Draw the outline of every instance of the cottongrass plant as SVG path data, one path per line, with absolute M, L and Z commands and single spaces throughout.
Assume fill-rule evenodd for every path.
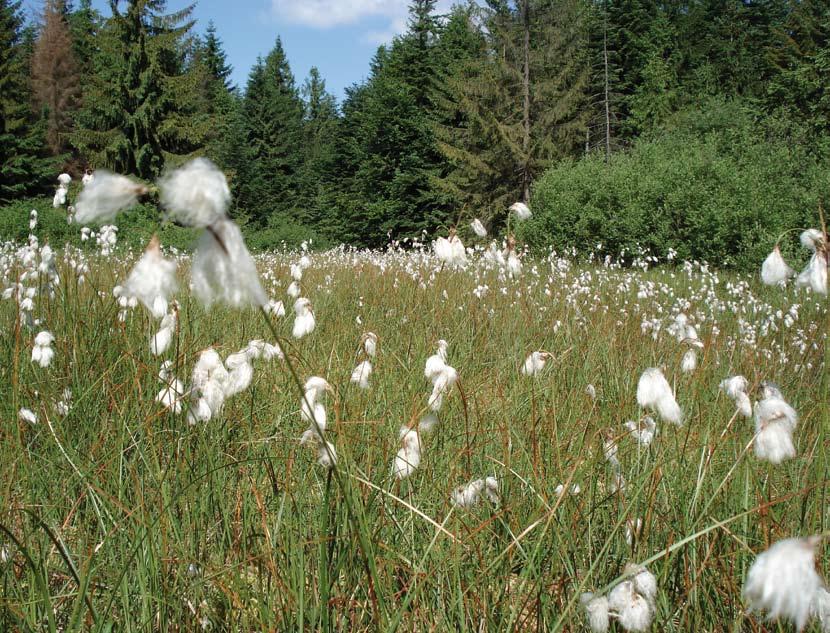
M 570 630 L 612 630 L 711 631 L 759 629 L 778 604 L 741 589 L 755 558 L 773 542 L 824 530 L 827 458 L 820 446 L 827 419 L 827 300 L 814 292 L 766 287 L 749 277 L 690 262 L 654 269 L 649 254 L 633 255 L 633 266 L 596 258 L 591 265 L 561 252 L 522 256 L 520 277 L 484 255 L 486 244 L 467 252 L 467 266 L 448 273 L 425 240 L 377 251 L 277 252 L 253 256 L 267 300 L 257 314 L 217 299 L 208 311 L 188 288 L 193 257 L 162 251 L 177 267 L 178 291 L 170 295 L 167 314 L 178 315 L 168 348 L 156 358 L 146 344 L 161 324 L 134 296 L 113 296 L 143 254 L 117 245 L 104 264 L 91 231 L 82 249 L 54 249 L 54 294 L 46 288 L 38 239 L 0 247 L 2 360 L 6 424 L 0 432 L 0 580 L 0 629 L 7 630 L 351 630 Z M 781 399 L 797 411 L 797 456 L 777 464 L 758 461 L 735 399 L 718 397 L 720 383 L 737 374 L 751 378 L 740 391 L 754 400 Z M 641 369 L 657 366 L 683 408 L 686 425 L 663 424 L 636 396 Z M 314 303 L 314 334 L 293 339 L 294 314 L 284 315 L 278 304 L 304 256 L 300 295 Z M 516 368 L 542 340 L 576 358 L 529 381 Z M 668 330 L 682 312 L 707 350 L 693 373 L 683 375 L 677 361 L 690 348 Z M 452 503 L 454 490 L 490 476 L 498 480 L 499 505 L 482 493 L 472 509 Z M 375 333 L 378 359 L 368 393 L 349 387 L 354 364 L 370 358 L 365 330 Z M 307 376 L 325 377 L 332 389 L 310 395 L 326 411 L 326 428 L 318 434 L 312 407 L 302 414 Z M 445 393 L 439 413 L 431 412 L 427 387 L 451 365 L 463 378 Z M 48 368 L 31 362 L 32 343 L 42 329 L 55 334 L 54 355 Z M 822 584 L 808 601 L 808 626 L 824 626 L 828 598 Z M 647 448 L 633 437 L 624 420 L 647 432 L 646 413 L 661 427 Z M 211 417 L 187 424 L 203 399 Z M 783 627 L 799 625 L 783 607 L 775 612 Z M 815 573 L 827 567 L 823 548 L 814 549 Z M 590 615 L 580 604 L 580 595 L 592 590 Z M 429 356 L 436 355 L 427 383 L 421 375 Z M 310 429 L 314 447 L 297 442 Z M 17 419 L 25 407 L 35 421 Z

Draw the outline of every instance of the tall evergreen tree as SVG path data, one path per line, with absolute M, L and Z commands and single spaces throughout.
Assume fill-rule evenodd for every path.
M 68 20 L 76 63 L 83 77 L 90 77 L 95 71 L 95 63 L 99 58 L 99 44 L 97 40 L 103 24 L 103 17 L 92 5 L 92 0 L 81 0 L 77 7 L 68 13 Z
M 223 87 L 228 91 L 234 91 L 235 89 L 230 79 L 233 68 L 227 63 L 227 56 L 220 38 L 218 37 L 215 25 L 213 21 L 209 21 L 206 31 L 203 46 L 204 59 L 208 69 L 214 78 L 222 83 Z
M 770 46 L 769 53 L 778 72 L 768 86 L 770 101 L 774 110 L 781 110 L 793 117 L 808 124 L 814 131 L 822 133 L 830 132 L 830 5 L 821 0 L 790 0 L 786 17 L 776 30 L 774 43 Z
M 586 53 L 586 17 L 580 0 L 522 0 L 514 5 L 502 0 L 489 0 L 482 17 L 487 54 L 475 59 L 450 80 L 456 101 L 462 109 L 465 123 L 459 128 L 445 130 L 441 135 L 442 149 L 456 167 L 449 180 L 454 182 L 465 206 L 486 217 L 502 216 L 508 205 L 527 196 L 530 182 L 555 160 L 578 153 L 583 147 L 588 118 L 586 103 L 590 66 Z
M 437 94 L 439 26 L 433 12 L 435 1 L 419 0 L 411 5 L 408 32 L 394 40 L 390 48 L 380 47 L 373 61 L 371 74 L 364 87 L 351 91 L 344 106 L 341 134 L 345 134 L 339 152 L 358 160 L 342 183 L 338 211 L 348 231 L 339 238 L 354 240 L 363 245 L 378 246 L 393 238 L 418 235 L 423 230 L 431 231 L 450 220 L 452 213 L 451 201 L 435 184 L 447 164 L 438 150 L 434 130 Z
M 133 0 L 120 12 L 118 0 L 111 0 L 112 17 L 98 37 L 101 51 L 95 66 L 95 73 L 85 85 L 84 108 L 78 117 L 79 129 L 72 135 L 73 143 L 79 151 L 96 165 L 151 178 L 160 173 L 167 158 L 186 157 L 203 147 L 208 127 L 202 118 L 187 116 L 194 111 L 198 95 L 198 81 L 185 75 L 184 40 L 192 27 L 192 5 L 172 14 L 165 14 L 165 0 Z
M 8 0 L 0 0 L 0 175 L 0 201 L 7 201 L 38 190 L 54 177 L 54 163 L 43 155 L 44 140 L 41 128 L 34 124 L 31 114 L 31 97 L 27 70 L 31 61 L 23 35 L 23 21 L 20 11 L 21 3 Z
M 245 130 L 245 147 L 247 166 L 241 178 L 239 206 L 261 227 L 271 223 L 296 221 L 298 213 L 298 174 L 302 161 L 302 122 L 303 108 L 280 38 L 264 61 L 258 60 L 250 74 L 242 107 Z
M 67 138 L 72 126 L 72 117 L 77 108 L 80 94 L 79 74 L 75 59 L 69 26 L 67 22 L 68 10 L 65 0 L 44 0 L 43 23 L 36 42 L 31 64 L 31 80 L 35 107 L 44 117 L 46 128 L 46 141 L 50 152 L 55 155 L 63 154 L 68 144 Z
M 302 89 L 304 110 L 303 125 L 303 163 L 298 175 L 301 204 L 305 211 L 303 221 L 310 225 L 319 226 L 328 201 L 327 192 L 334 184 L 331 178 L 331 171 L 335 159 L 334 148 L 338 119 L 336 99 L 326 91 L 325 83 L 316 67 L 312 67 Z
M 227 175 L 235 200 L 239 189 L 239 174 L 243 167 L 244 127 L 242 117 L 242 104 L 236 89 L 229 80 L 232 70 L 227 61 L 227 56 L 221 41 L 212 22 L 210 21 L 204 38 L 194 38 L 193 51 L 189 57 L 186 74 L 194 77 L 196 86 L 194 115 L 200 117 L 208 124 L 204 140 L 204 153 L 221 167 Z

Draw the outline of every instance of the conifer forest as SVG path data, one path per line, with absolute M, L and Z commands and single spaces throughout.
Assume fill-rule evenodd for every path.
M 185 631 L 732 633 L 830 633 L 830 235 L 830 3 L 826 0 L 538 0 L 411 0 L 403 30 L 376 49 L 363 79 L 333 93 L 317 66 L 296 77 L 277 24 L 269 47 L 241 76 L 231 65 L 229 23 L 196 23 L 197 4 L 172 9 L 165 0 L 0 0 L 0 632 L 152 632 Z

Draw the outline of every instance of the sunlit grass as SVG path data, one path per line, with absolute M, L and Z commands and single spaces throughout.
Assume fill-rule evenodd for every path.
M 602 588 L 617 578 L 628 561 L 646 561 L 660 583 L 654 631 L 762 631 L 741 602 L 741 584 L 754 553 L 778 538 L 822 532 L 830 518 L 825 430 L 830 422 L 825 336 L 830 328 L 827 305 L 801 292 L 748 286 L 740 302 L 725 287 L 738 278 L 667 269 L 644 273 L 578 266 L 550 280 L 551 263 L 526 261 L 522 279 L 503 282 L 494 271 L 452 273 L 400 255 L 318 255 L 303 279 L 303 294 L 313 301 L 318 329 L 284 348 L 299 376 L 323 375 L 338 393 L 328 399 L 329 439 L 338 448 L 339 470 L 333 475 L 315 464 L 316 453 L 297 442 L 306 425 L 299 417 L 300 395 L 285 363 L 256 361 L 253 386 L 226 402 L 222 417 L 193 427 L 155 402 L 160 360 L 173 359 L 176 375 L 186 383 L 199 351 L 212 344 L 224 358 L 256 338 L 274 339 L 256 311 L 204 310 L 183 292 L 177 338 L 163 359 L 152 357 L 147 343 L 155 324 L 139 307 L 121 324 L 111 290 L 127 269 L 124 263 L 99 260 L 82 286 L 65 266 L 54 298 L 38 296 L 35 316 L 56 336 L 55 361 L 45 370 L 29 362 L 34 333 L 21 326 L 14 300 L 0 304 L 3 425 L 0 429 L 0 539 L 13 558 L 0 566 L 0 630 L 176 630 L 208 626 L 213 630 L 584 630 L 578 593 Z M 733 417 L 734 405 L 716 390 L 721 379 L 742 372 L 753 384 L 774 379 L 800 415 L 796 459 L 772 467 L 752 454 L 752 422 Z M 441 337 L 449 342 L 448 362 L 459 371 L 459 387 L 447 398 L 436 431 L 423 438 L 423 463 L 411 478 L 398 483 L 390 474 L 400 427 L 419 419 L 430 391 L 422 367 Z M 644 368 L 663 365 L 687 419 L 682 429 L 664 423 L 651 447 L 638 447 L 621 425 L 640 416 L 635 397 L 637 381 Z M 684 348 L 666 334 L 642 333 L 643 318 L 669 318 L 677 302 L 662 291 L 637 299 L 639 281 L 663 284 L 685 300 L 706 345 L 691 376 L 678 371 Z M 761 319 L 756 303 L 787 308 L 794 301 L 801 305 L 795 326 L 759 336 L 755 345 L 740 344 L 739 318 L 751 324 Z M 490 474 L 500 479 L 502 504 L 466 510 L 452 507 L 449 494 L 457 486 Z M 348 382 L 363 332 L 377 332 L 380 343 L 370 388 L 366 393 Z M 290 255 L 260 260 L 279 282 L 269 290 L 288 304 L 289 315 L 272 323 L 281 336 L 290 337 L 292 317 L 286 290 Z M 602 439 L 608 428 L 617 436 L 626 488 L 620 495 L 609 492 L 612 475 L 603 458 Z M 536 380 L 519 375 L 519 367 L 530 350 L 547 349 L 555 356 Z M 73 394 L 71 411 L 63 419 L 52 409 L 67 386 Z M 714 310 L 710 287 L 719 300 L 745 304 L 742 313 Z M 643 530 L 630 546 L 625 539 L 626 521 L 642 518 Z M 580 495 L 556 497 L 559 484 L 580 484 Z M 21 406 L 37 412 L 37 425 L 17 420 Z M 816 344 L 802 351 L 793 341 L 804 336 Z M 481 300 L 472 291 L 481 283 L 490 287 Z M 594 384 L 596 401 L 585 393 Z

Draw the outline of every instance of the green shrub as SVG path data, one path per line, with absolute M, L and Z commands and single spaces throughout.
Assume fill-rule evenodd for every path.
M 577 161 L 565 161 L 546 172 L 533 188 L 533 218 L 519 227 L 519 237 L 535 247 L 576 248 L 579 252 L 588 253 L 601 243 L 602 254 L 629 255 L 641 247 L 662 258 L 673 248 L 680 258 L 704 260 L 716 265 L 752 269 L 758 267 L 778 237 L 785 230 L 818 225 L 818 201 L 830 195 L 830 177 L 820 152 L 809 152 L 804 144 L 793 144 L 787 131 L 759 125 L 748 110 L 735 103 L 713 102 L 702 110 L 680 113 L 671 123 L 671 127 L 654 137 L 640 139 L 630 151 L 614 155 L 607 166 L 602 155 L 591 155 Z M 794 233 L 784 245 L 792 257 L 798 239 Z

